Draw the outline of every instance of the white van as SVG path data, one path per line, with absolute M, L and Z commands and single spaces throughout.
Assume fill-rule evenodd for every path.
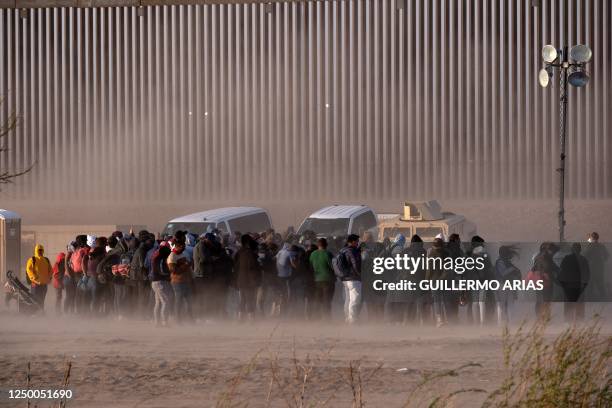
M 262 232 L 273 227 L 268 212 L 264 209 L 256 207 L 224 207 L 205 211 L 183 216 L 170 220 L 163 231 L 163 235 L 172 235 L 177 231 L 188 231 L 198 236 L 214 229 L 217 229 L 224 233 L 228 233 L 232 234 L 237 231 L 243 233 Z
M 305 219 L 298 230 L 298 234 L 301 235 L 308 231 L 313 231 L 317 236 L 324 237 L 344 237 L 350 234 L 356 234 L 360 236 L 366 231 L 371 231 L 376 238 L 378 233 L 377 228 L 377 217 L 374 211 L 370 208 L 364 205 L 333 205 L 321 209 L 315 212 Z

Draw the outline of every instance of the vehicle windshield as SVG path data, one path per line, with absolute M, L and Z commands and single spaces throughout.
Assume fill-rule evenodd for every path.
M 389 238 L 393 239 L 394 238 L 399 234 L 405 235 L 403 236 L 409 239 L 412 235 L 411 231 L 411 227 L 388 227 L 383 229 L 383 237 L 385 238 Z
M 201 222 L 179 222 L 175 223 L 168 223 L 165 228 L 162 235 L 166 236 L 169 235 L 174 235 L 178 231 L 187 231 L 198 236 L 206 232 L 208 227 L 212 225 L 215 226 L 211 223 Z
M 443 228 L 441 227 L 416 227 L 415 230 L 415 234 L 419 235 L 422 238 L 434 238 L 439 234 L 443 233 Z
M 343 236 L 347 235 L 348 231 L 349 219 L 347 218 L 330 219 L 314 218 L 307 218 L 298 230 L 298 234 L 300 235 L 307 231 L 314 231 L 317 236 Z

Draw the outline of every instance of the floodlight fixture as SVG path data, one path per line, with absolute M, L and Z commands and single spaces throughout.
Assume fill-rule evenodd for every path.
M 585 86 L 589 81 L 589 74 L 585 70 L 580 67 L 576 66 L 570 66 L 568 76 L 568 81 L 572 86 L 580 88 Z
M 578 44 L 580 45 L 575 45 L 570 49 L 569 56 L 572 61 L 580 64 L 584 64 L 590 62 L 592 55 L 592 51 L 589 46 L 582 44 Z
M 558 57 L 558 53 L 556 48 L 552 45 L 548 44 L 550 45 L 545 45 L 542 49 L 542 59 L 547 63 L 554 63 Z
M 538 77 L 540 85 L 544 88 L 548 86 L 550 80 L 550 76 L 549 73 L 546 68 L 542 68 L 539 72 L 539 76 Z

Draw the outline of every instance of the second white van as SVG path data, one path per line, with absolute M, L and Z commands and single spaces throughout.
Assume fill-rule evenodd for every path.
M 273 227 L 268 213 L 265 209 L 257 207 L 224 207 L 191 214 L 183 216 L 170 220 L 163 231 L 163 235 L 172 235 L 177 231 L 187 231 L 198 236 L 209 231 L 217 229 L 224 233 L 232 234 L 236 232 L 247 233 L 262 232 Z

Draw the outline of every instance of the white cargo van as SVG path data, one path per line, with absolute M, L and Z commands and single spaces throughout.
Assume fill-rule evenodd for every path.
M 178 231 L 188 231 L 193 234 L 200 235 L 208 231 L 217 229 L 224 233 L 233 233 L 237 231 L 242 233 L 257 232 L 262 232 L 273 227 L 268 212 L 264 209 L 256 207 L 224 207 L 205 211 L 183 216 L 170 220 L 163 231 L 163 235 L 171 235 Z
M 377 237 L 377 219 L 376 215 L 372 209 L 364 205 L 333 205 L 321 209 L 315 212 L 305 219 L 298 230 L 298 234 L 301 235 L 308 231 L 313 231 L 317 236 L 326 237 L 344 237 L 350 234 L 356 234 L 360 236 L 366 231 L 370 231 Z

